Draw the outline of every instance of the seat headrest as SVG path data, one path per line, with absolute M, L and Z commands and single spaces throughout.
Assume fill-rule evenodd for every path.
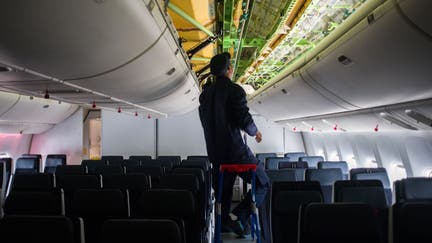
M 111 164 L 112 161 L 121 161 L 123 160 L 123 156 L 119 155 L 112 155 L 110 156 L 103 156 L 102 155 L 101 160 L 104 160 L 108 162 L 108 164 Z
M 265 168 L 268 169 L 278 169 L 279 163 L 282 162 L 290 162 L 289 158 L 283 157 L 269 157 L 265 158 Z
M 389 178 L 387 174 L 387 172 L 375 172 L 371 173 L 358 173 L 354 174 L 351 176 L 351 180 L 380 180 L 385 188 L 391 188 L 391 184 Z
M 295 169 L 289 169 L 271 170 L 267 170 L 266 172 L 271 182 L 286 181 L 304 181 L 305 175 L 305 170 L 307 170 L 302 168 L 299 168 Z
M 122 191 L 118 189 L 79 189 L 73 193 L 72 201 L 71 205 L 72 215 L 79 216 L 110 216 L 125 217 L 129 216 L 128 211 L 127 199 Z
M 107 165 L 107 161 L 105 160 L 82 160 L 81 165 L 92 166 L 92 167 L 99 166 Z
M 337 233 L 340 240 L 344 238 L 347 240 L 353 237 L 354 235 L 365 240 L 364 242 L 368 242 L 368 239 L 380 239 L 381 235 L 374 209 L 365 204 L 352 204 L 348 203 L 338 204 L 323 204 L 311 203 L 302 210 L 302 219 L 301 228 L 302 234 L 315 238 L 325 237 Z
M 88 171 L 87 166 L 83 165 L 59 165 L 61 166 L 57 166 L 55 171 L 55 175 L 84 175 L 88 173 Z
M 324 169 L 337 168 L 341 169 L 343 174 L 349 174 L 349 170 L 348 163 L 345 161 L 322 161 L 318 163 L 318 168 L 320 169 Z
M 178 167 L 180 168 L 176 168 L 171 172 L 174 174 L 191 174 L 197 176 L 197 179 L 198 177 L 200 183 L 203 183 L 205 180 L 205 176 L 203 170 L 199 168 L 184 168 Z
M 146 160 L 150 160 L 153 158 L 150 156 L 142 155 L 144 156 L 129 156 L 130 161 L 131 160 L 140 161 L 140 162 Z
M 198 179 L 195 175 L 187 174 L 172 174 L 164 176 L 160 179 L 160 181 L 158 187 L 158 188 L 165 189 L 189 190 L 193 192 L 198 192 L 199 190 L 199 183 Z
M 309 166 L 307 162 L 303 161 L 299 161 L 297 162 L 279 162 L 278 167 L 279 169 L 294 168 L 309 168 Z
M 309 181 L 318 181 L 323 186 L 328 186 L 333 185 L 335 181 L 342 180 L 343 180 L 343 177 L 342 170 L 338 168 L 332 168 L 330 169 L 307 169 L 306 172 L 306 180 Z
M 210 168 L 210 164 L 208 161 L 200 160 L 196 159 L 198 160 L 183 160 L 180 166 L 182 168 L 200 168 L 204 170 L 204 171 L 208 171 Z
M 125 174 L 123 175 L 108 175 L 103 177 L 103 186 L 104 188 L 119 189 L 127 189 L 135 191 L 147 190 L 150 189 L 150 184 L 148 176 L 143 174 Z
M 16 215 L 64 215 L 64 203 L 63 192 L 60 188 L 56 190 L 42 192 L 14 191 L 10 192 L 5 202 L 4 208 L 5 214 Z
M 374 208 L 387 208 L 387 202 L 385 193 L 384 188 L 381 181 L 377 180 L 361 180 L 359 181 L 339 181 L 335 182 L 334 191 L 334 198 L 335 202 L 360 203 L 367 204 Z
M 148 191 L 142 193 L 140 198 L 136 206 L 136 211 L 138 216 L 151 217 L 165 217 L 169 218 L 176 217 L 191 217 L 196 214 L 195 205 L 195 201 L 192 192 L 184 190 L 157 189 Z
M 121 165 L 103 165 L 101 166 L 96 166 L 94 169 L 93 174 L 100 175 L 107 175 L 118 174 L 122 174 L 124 173 L 123 168 Z
M 157 159 L 159 160 L 170 161 L 173 165 L 177 166 L 181 164 L 181 157 L 179 156 L 158 156 Z
M 52 190 L 54 187 L 54 176 L 51 174 L 16 174 L 13 178 L 12 190 L 15 191 L 17 190 L 22 191 L 45 191 Z
M 100 182 L 98 177 L 94 175 L 58 175 L 60 176 L 56 176 L 56 187 L 59 188 L 63 188 L 66 192 L 66 190 L 87 189 L 95 189 L 100 188 Z
M 258 153 L 257 152 L 256 157 L 260 162 L 265 163 L 265 159 L 268 157 L 277 157 L 277 154 L 275 153 Z
M 432 200 L 432 178 L 422 178 L 407 178 L 402 180 L 395 184 L 396 186 L 396 199 L 398 202 L 411 201 Z
M 126 173 L 133 173 L 150 175 L 152 177 L 159 177 L 164 175 L 165 173 L 165 168 L 159 165 L 153 165 L 149 166 L 147 165 L 143 165 L 141 166 L 126 166 Z
M 16 169 L 36 169 L 38 168 L 39 160 L 38 158 L 22 158 L 24 157 L 20 158 L 16 161 Z
M 52 243 L 56 242 L 69 243 L 74 243 L 74 224 L 69 218 L 61 216 L 5 216 L 0 222 L 0 234 L 3 242 L 39 242 Z M 49 230 L 49 233 L 41 233 L 48 230 Z
M 65 165 L 66 163 L 66 161 L 61 158 L 47 158 L 45 162 L 45 167 L 55 167 L 61 165 Z

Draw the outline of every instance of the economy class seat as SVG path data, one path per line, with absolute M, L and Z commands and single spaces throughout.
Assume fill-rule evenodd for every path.
M 88 170 L 87 166 L 83 165 L 59 165 L 61 166 L 57 166 L 54 174 L 57 176 L 66 175 L 83 175 L 88 174 Z
M 170 219 L 175 221 L 178 225 L 185 238 L 187 243 L 196 243 L 201 242 L 203 236 L 202 227 L 199 223 L 201 220 L 198 216 L 196 208 L 196 202 L 192 192 L 185 190 L 154 189 L 153 189 L 142 193 L 141 197 L 136 206 L 137 210 L 136 214 L 131 216 L 138 218 L 169 219 Z
M 309 166 L 308 163 L 304 161 L 292 162 L 287 162 L 283 161 L 278 163 L 278 167 L 279 169 L 296 168 L 302 168 L 306 169 L 310 167 Z
M 271 182 L 279 182 L 288 181 L 286 182 L 293 181 L 304 181 L 305 179 L 305 169 L 301 168 L 292 169 L 288 168 L 288 169 L 268 170 L 266 172 Z
M 321 202 L 323 201 L 320 183 L 313 181 L 315 182 L 275 182 L 272 184 L 271 203 L 271 214 L 272 238 L 274 243 L 297 242 L 298 234 L 298 223 L 300 206 L 306 204 L 313 202 Z
M 118 218 L 126 218 L 130 216 L 127 192 L 124 192 L 118 189 L 81 189 L 74 192 L 71 204 L 71 217 L 78 217 L 82 218 L 84 222 L 85 242 L 89 243 L 100 242 L 100 238 L 103 222 L 109 219 Z
M 395 182 L 396 203 L 393 205 L 392 210 L 393 225 L 391 235 L 394 243 L 419 243 L 432 242 L 432 237 L 430 233 L 430 225 L 432 225 L 432 178 L 425 178 L 419 177 L 417 178 L 408 178 Z
M 387 172 L 385 168 L 356 168 L 350 170 L 350 176 L 351 180 L 379 180 L 382 182 L 385 192 L 387 200 L 387 205 L 390 206 L 392 205 L 392 193 L 390 180 L 388 176 Z

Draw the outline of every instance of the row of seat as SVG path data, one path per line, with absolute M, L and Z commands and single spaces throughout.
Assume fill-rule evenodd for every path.
M 0 220 L 0 234 L 3 242 L 25 243 L 32 242 L 56 243 L 60 242 L 65 243 L 77 243 L 84 242 L 84 230 L 83 221 L 78 219 L 74 220 L 63 216 L 7 216 Z M 182 237 L 181 231 L 178 225 L 174 220 L 166 219 L 110 219 L 103 222 L 100 232 L 100 242 L 108 243 L 129 242 L 135 242 L 139 241 L 148 242 L 173 243 L 182 243 L 186 241 Z M 43 234 L 47 229 L 51 229 L 49 234 Z M 25 228 L 25 233 L 22 232 Z
M 335 204 L 325 204 L 320 184 L 314 181 L 306 182 L 274 182 L 272 186 L 271 211 L 272 239 L 274 243 L 289 242 L 298 242 L 302 243 L 317 242 L 386 242 L 390 241 L 399 243 L 417 242 L 431 242 L 432 238 L 429 234 L 429 226 L 432 221 L 432 179 L 428 178 L 409 178 L 396 182 L 397 201 L 390 210 L 386 208 L 386 203 L 384 189 L 381 182 L 376 180 L 350 181 L 337 181 L 335 188 Z
M 328 162 L 319 162 L 319 169 L 293 168 L 274 170 L 267 170 L 267 173 L 271 181 L 318 181 L 321 185 L 324 197 L 324 202 L 328 203 L 332 202 L 333 195 L 333 187 L 336 181 L 347 180 L 348 178 L 338 166 L 343 165 L 342 163 Z M 382 183 L 386 197 L 387 205 L 392 205 L 392 192 L 389 178 L 385 168 L 357 168 L 349 171 L 351 180 L 353 181 L 366 180 L 378 180 Z
M 183 242 L 201 242 L 207 230 L 211 205 L 205 206 L 207 197 L 204 193 L 208 193 L 205 185 L 201 187 L 201 183 L 206 184 L 203 172 L 198 180 L 198 171 L 202 173 L 202 168 L 207 168 L 208 163 L 194 161 L 202 166 L 195 168 L 177 168 L 173 170 L 172 174 L 162 177 L 157 189 L 151 189 L 146 176 L 142 174 L 120 174 L 101 177 L 104 189 L 100 189 L 100 179 L 94 175 L 58 175 L 54 178 L 53 174 L 19 174 L 14 176 L 12 190 L 6 201 L 5 208 L 6 215 L 19 213 L 30 214 L 42 213 L 47 214 L 63 214 L 66 210 L 66 215 L 72 217 L 80 216 L 84 218 L 86 231 L 87 242 L 94 242 L 100 230 L 91 227 L 95 225 L 100 225 L 105 216 L 126 217 L 130 215 L 137 217 L 173 218 L 180 228 L 186 228 L 180 231 L 187 237 Z M 62 207 L 60 201 L 64 197 L 66 205 Z M 51 189 L 56 182 L 58 187 L 63 189 Z M 181 214 L 187 218 L 187 222 L 180 218 Z

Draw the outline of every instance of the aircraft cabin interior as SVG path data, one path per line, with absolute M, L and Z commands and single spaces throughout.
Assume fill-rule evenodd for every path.
M 281 243 L 431 243 L 432 236 L 432 0 L 2 0 L 0 9 L 0 243 L 42 242 L 47 243 L 222 243 L 248 242 Z M 201 92 L 218 82 L 211 72 L 211 57 L 221 53 L 229 53 L 233 82 L 244 90 L 253 120 L 262 135 L 261 143 L 242 131 L 243 140 L 259 162 L 244 170 L 255 178 L 255 167 L 263 166 L 269 181 L 263 203 L 255 204 L 256 184 L 237 177 L 232 188 L 232 208 L 251 195 L 250 220 L 241 225 L 242 234 L 237 233 L 220 221 L 221 205 L 215 190 L 218 170 L 209 157 L 199 112 Z

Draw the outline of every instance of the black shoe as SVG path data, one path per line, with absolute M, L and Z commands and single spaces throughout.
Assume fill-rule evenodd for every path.
M 241 225 L 240 221 L 235 221 L 229 218 L 229 219 L 223 221 L 222 224 L 222 228 L 224 229 L 228 229 L 232 232 L 233 232 L 239 236 L 244 236 L 243 233 L 244 230 L 242 226 Z
M 244 227 L 243 234 L 243 235 L 247 235 L 251 234 L 251 228 L 250 221 L 246 221 L 246 224 L 245 222 L 243 229 Z

